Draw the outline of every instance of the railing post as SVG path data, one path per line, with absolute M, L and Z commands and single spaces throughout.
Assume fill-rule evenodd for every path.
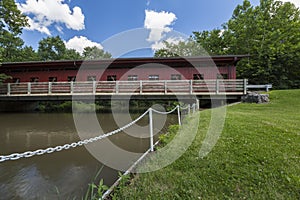
M 188 104 L 188 115 L 190 115 L 191 109 L 190 104 Z
M 27 94 L 31 94 L 31 82 L 28 82 Z
M 194 103 L 192 106 L 193 110 L 193 115 L 195 112 L 196 104 Z
M 180 111 L 180 107 L 178 104 L 177 108 L 178 120 L 178 125 L 181 126 L 181 120 Z
M 74 90 L 74 82 L 72 80 L 70 83 L 70 93 L 73 94 Z
M 153 121 L 152 108 L 149 108 L 149 122 L 150 136 L 150 151 L 152 152 L 154 151 L 153 138 Z
M 164 94 L 167 94 L 167 81 L 164 81 Z
M 11 87 L 10 83 L 7 83 L 7 95 L 10 96 L 11 91 Z
M 219 94 L 219 79 L 216 79 L 216 94 Z
M 193 80 L 190 80 L 190 85 L 189 83 L 190 87 L 190 94 L 193 94 Z
M 119 92 L 119 81 L 116 81 L 115 90 L 116 88 L 115 93 L 118 94 Z
M 48 94 L 51 94 L 52 92 L 52 82 L 48 82 Z
M 140 80 L 140 94 L 142 94 L 143 88 L 142 80 Z
M 247 79 L 244 79 L 243 82 L 243 94 L 247 94 Z
M 93 81 L 93 94 L 96 94 L 96 81 Z
M 196 99 L 196 109 L 199 110 L 200 108 L 200 101 L 197 97 Z

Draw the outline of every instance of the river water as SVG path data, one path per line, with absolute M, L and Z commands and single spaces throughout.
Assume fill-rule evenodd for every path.
M 0 163 L 0 199 L 81 199 L 86 193 L 89 184 L 95 179 L 97 172 L 102 169 L 97 179 L 104 179 L 105 185 L 111 185 L 117 178 L 118 171 L 106 166 L 99 161 L 87 150 L 85 146 L 82 146 L 50 154 L 21 159 L 14 161 L 8 161 Z M 59 114 L 55 113 L 51 114 L 41 113 L 6 113 L 0 115 L 0 155 L 6 155 L 17 152 L 32 151 L 79 141 L 80 139 L 75 126 L 72 114 Z M 133 137 L 124 133 L 120 133 L 109 138 L 110 140 L 121 148 L 133 152 L 145 152 L 149 147 L 149 138 L 143 138 Z M 118 128 L 113 118 L 112 114 L 97 114 L 97 118 L 101 127 L 105 133 Z M 168 125 L 177 123 L 177 115 L 170 115 L 160 133 L 165 132 Z M 142 127 L 148 123 L 148 117 L 143 117 L 139 123 Z M 131 115 L 134 120 L 138 115 Z M 89 117 L 86 113 L 84 117 Z M 118 116 L 122 118 L 122 113 Z M 159 118 L 157 115 L 153 118 Z M 154 127 L 156 123 L 154 120 Z M 162 120 L 158 119 L 157 122 Z

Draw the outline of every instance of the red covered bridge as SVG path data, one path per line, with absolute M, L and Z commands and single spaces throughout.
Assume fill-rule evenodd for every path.
M 238 61 L 247 56 L 243 55 L 228 55 L 226 56 L 198 57 L 178 58 L 124 58 L 89 61 L 63 61 L 29 62 L 3 63 L 0 67 L 0 73 L 4 73 L 12 77 L 0 86 L 0 93 L 1 99 L 11 99 L 14 97 L 35 98 L 59 98 L 66 99 L 66 96 L 83 95 L 107 96 L 116 95 L 137 95 L 142 96 L 149 95 L 153 96 L 170 95 L 221 95 L 241 95 L 245 93 L 246 89 L 246 80 L 236 80 L 236 65 Z

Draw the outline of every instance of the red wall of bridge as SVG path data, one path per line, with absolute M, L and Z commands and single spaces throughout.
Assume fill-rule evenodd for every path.
M 204 79 L 216 79 L 218 74 L 227 74 L 228 79 L 236 79 L 235 66 L 230 66 L 214 68 L 210 67 L 201 67 L 197 68 L 187 67 L 178 67 L 174 68 L 162 66 L 160 67 L 155 67 L 151 68 L 147 67 L 139 67 L 130 69 L 126 68 L 108 69 L 105 70 L 101 69 L 88 69 L 79 71 L 75 70 L 64 70 L 64 69 L 52 71 L 35 71 L 11 72 L 6 72 L 6 74 L 14 78 L 18 78 L 20 82 L 29 82 L 31 78 L 36 77 L 39 79 L 38 82 L 48 82 L 50 77 L 56 77 L 59 82 L 68 81 L 68 76 L 76 76 L 76 81 L 87 81 L 87 76 L 96 76 L 96 80 L 105 81 L 107 80 L 107 76 L 116 75 L 117 80 L 128 80 L 128 75 L 137 75 L 138 80 L 149 80 L 149 75 L 158 75 L 160 80 L 170 80 L 172 74 L 180 74 L 182 80 L 188 80 L 193 79 L 193 74 L 202 74 L 204 77 Z
M 171 80 L 171 75 L 180 75 L 180 80 L 189 80 L 193 79 L 195 74 L 201 74 L 202 78 L 207 79 L 215 79 L 222 74 L 224 79 L 236 79 L 236 63 L 245 56 L 213 56 L 212 60 L 204 57 L 189 58 L 190 62 L 182 58 L 128 58 L 93 61 L 60 61 L 38 62 L 10 63 L 3 63 L 0 67 L 0 73 L 4 73 L 12 77 L 11 82 L 18 80 L 20 82 L 29 82 L 33 78 L 38 78 L 38 82 L 48 82 L 50 77 L 55 77 L 57 81 L 61 82 L 68 81 L 68 77 L 76 77 L 76 81 L 87 81 L 88 76 L 95 76 L 97 81 L 106 81 L 108 76 L 116 76 L 116 80 L 128 80 L 128 76 L 132 75 L 137 76 L 137 80 L 149 80 L 149 75 L 154 75 L 159 76 L 159 80 Z

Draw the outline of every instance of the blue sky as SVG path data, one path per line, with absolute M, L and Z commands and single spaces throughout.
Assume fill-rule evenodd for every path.
M 16 0 L 21 11 L 28 16 L 29 22 L 32 26 L 23 31 L 22 37 L 26 44 L 31 46 L 37 50 L 38 42 L 43 38 L 49 36 L 55 36 L 59 35 L 65 42 L 68 48 L 73 48 L 80 52 L 86 46 L 97 46 L 106 50 L 105 44 L 112 43 L 112 38 L 116 41 L 120 41 L 122 33 L 126 31 L 131 33 L 131 35 L 123 38 L 125 43 L 129 44 L 138 40 L 136 35 L 142 35 L 152 49 L 160 48 L 163 40 L 173 41 L 175 42 L 189 35 L 194 31 L 210 30 L 216 28 L 218 28 L 230 18 L 235 7 L 243 2 L 243 0 L 211 0 L 207 1 L 201 0 L 113 0 L 107 1 L 91 0 Z M 258 5 L 259 0 L 251 0 L 252 5 Z M 142 32 L 139 28 L 145 28 Z M 139 29 L 137 31 L 132 30 Z

